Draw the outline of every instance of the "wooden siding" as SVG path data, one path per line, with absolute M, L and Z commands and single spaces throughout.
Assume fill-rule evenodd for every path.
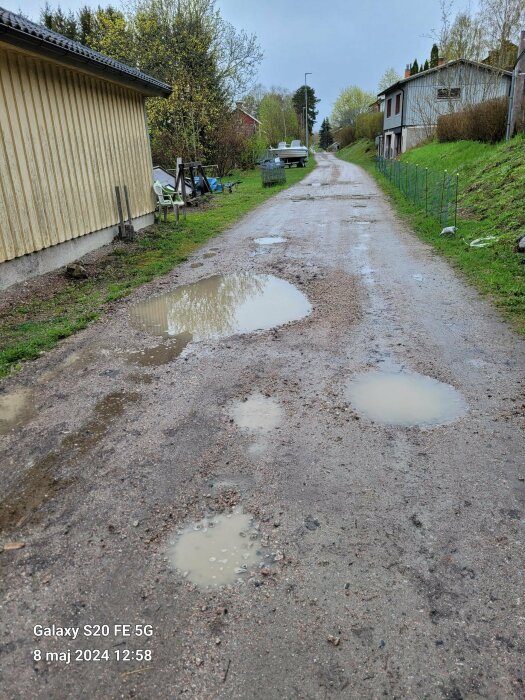
M 138 92 L 70 68 L 26 54 L 0 43 L 0 262 L 8 260 L 115 225 L 118 221 L 114 193 L 115 184 L 128 184 L 133 218 L 154 210 L 151 154 L 144 113 L 144 96 Z
M 506 96 L 510 86 L 510 76 L 462 63 L 419 75 L 405 84 L 405 105 L 403 126 L 435 124 L 439 115 L 459 111 L 472 104 L 476 104 L 489 99 Z M 459 88 L 460 92 L 460 98 L 438 99 L 438 92 L 440 88 L 452 89 Z

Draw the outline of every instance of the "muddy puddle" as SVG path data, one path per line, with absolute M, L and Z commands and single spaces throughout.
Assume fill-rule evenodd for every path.
M 196 268 L 204 266 L 202 262 L 193 262 L 195 263 L 191 263 L 190 266 L 192 268 Z
M 202 587 L 217 587 L 241 581 L 249 570 L 262 563 L 263 559 L 260 549 L 259 533 L 250 516 L 238 508 L 233 513 L 217 515 L 202 520 L 189 526 L 178 534 L 177 538 L 169 544 L 167 553 L 170 564 L 179 571 L 184 578 Z
M 287 241 L 286 237 L 274 236 L 270 236 L 266 237 L 262 237 L 254 239 L 256 244 L 263 245 L 271 245 L 283 243 Z
M 210 277 L 177 288 L 170 292 L 135 305 L 130 312 L 132 325 L 139 330 L 167 338 L 172 338 L 186 342 L 220 338 L 240 333 L 248 333 L 259 330 L 266 330 L 307 316 L 311 311 L 311 306 L 306 296 L 288 282 L 270 275 L 259 275 L 248 273 L 237 273 Z
M 371 372 L 358 376 L 349 382 L 346 389 L 346 396 L 360 415 L 385 425 L 431 427 L 453 422 L 464 415 L 468 409 L 466 402 L 460 393 L 451 386 L 430 377 L 415 373 L 399 372 Z
M 138 351 L 133 351 L 126 353 L 126 363 L 146 367 L 158 367 L 169 363 L 177 358 L 192 339 L 191 334 L 187 333 L 177 335 L 176 339 L 169 343 L 163 343 L 153 347 Z
M 7 531 L 25 524 L 31 520 L 42 504 L 49 501 L 71 482 L 71 478 L 58 478 L 57 471 L 66 467 L 99 443 L 114 421 L 123 414 L 128 404 L 137 402 L 142 396 L 138 393 L 114 392 L 99 400 L 90 419 L 77 430 L 67 435 L 57 449 L 41 459 L 34 461 L 21 479 L 10 492 L 5 495 L 0 502 L 0 532 Z
M 216 256 L 218 252 L 210 251 L 205 253 L 201 256 L 205 259 L 211 258 Z
M 0 392 L 0 435 L 6 434 L 11 430 L 27 423 L 35 415 L 35 409 L 32 400 L 32 394 L 30 390 L 26 389 L 22 389 L 14 392 L 4 394 Z
M 254 392 L 244 400 L 240 400 L 233 403 L 230 409 L 230 415 L 236 425 L 241 428 L 253 431 L 266 433 L 277 427 L 281 424 L 283 416 L 283 410 L 277 401 L 258 392 Z

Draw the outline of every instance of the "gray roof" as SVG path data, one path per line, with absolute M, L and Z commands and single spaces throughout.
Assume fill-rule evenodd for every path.
M 48 29 L 25 18 L 0 7 L 0 40 L 51 58 L 70 65 L 127 85 L 131 85 L 142 93 L 153 96 L 168 96 L 171 92 L 170 86 L 130 66 L 109 57 Z
M 461 58 L 441 64 L 441 65 L 420 72 L 406 78 L 400 80 L 390 86 L 378 94 L 378 97 L 387 93 L 410 81 L 415 80 L 430 73 L 440 71 L 457 64 L 461 63 L 473 66 L 481 70 L 485 70 L 499 73 L 503 76 L 512 77 L 512 72 L 497 68 L 487 64 Z

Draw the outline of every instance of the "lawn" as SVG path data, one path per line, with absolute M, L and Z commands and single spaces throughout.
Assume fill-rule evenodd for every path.
M 441 144 L 434 142 L 409 150 L 401 159 L 434 170 L 446 170 L 459 173 L 459 202 L 458 231 L 454 238 L 439 237 L 440 224 L 415 207 L 399 190 L 376 170 L 374 164 L 375 146 L 369 142 L 361 141 L 341 151 L 338 155 L 343 159 L 360 165 L 373 175 L 390 199 L 398 213 L 405 219 L 420 238 L 429 243 L 458 268 L 479 291 L 491 298 L 516 329 L 525 335 L 525 256 L 516 252 L 516 239 L 525 233 L 525 207 L 523 203 L 525 180 L 525 137 L 519 136 L 511 141 L 493 145 L 467 141 Z M 495 236 L 499 239 L 487 248 L 471 248 L 469 242 L 484 236 Z
M 187 218 L 176 227 L 173 215 L 168 217 L 168 221 L 151 227 L 133 244 L 119 244 L 113 247 L 111 253 L 102 257 L 92 266 L 87 266 L 90 274 L 87 280 L 72 281 L 63 276 L 54 275 L 52 285 L 31 296 L 25 302 L 12 304 L 0 312 L 0 377 L 5 377 L 18 369 L 23 362 L 34 358 L 51 349 L 62 339 L 71 335 L 111 310 L 111 304 L 131 293 L 134 289 L 158 276 L 166 273 L 182 262 L 201 245 L 232 225 L 252 209 L 283 189 L 298 182 L 315 167 L 314 159 L 310 158 L 307 167 L 286 169 L 287 184 L 262 188 L 259 169 L 237 174 L 242 183 L 232 194 L 216 195 L 202 207 L 188 210 Z

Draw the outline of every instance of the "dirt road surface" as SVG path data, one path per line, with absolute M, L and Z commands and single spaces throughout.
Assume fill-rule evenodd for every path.
M 15 698 L 356 698 L 525 698 L 524 627 L 525 467 L 523 457 L 523 394 L 524 344 L 487 303 L 398 221 L 374 182 L 357 167 L 320 154 L 317 168 L 301 183 L 275 197 L 171 273 L 141 288 L 107 317 L 26 367 L 3 387 L 26 402 L 15 427 L 0 437 L 2 464 L 1 543 L 25 542 L 25 547 L 1 552 L 2 590 L 0 658 L 2 697 Z M 189 343 L 180 357 L 170 356 L 170 343 L 130 323 L 136 303 L 211 275 L 240 271 L 269 274 L 289 282 L 308 297 L 313 309 L 306 318 L 269 330 Z M 239 506 L 258 523 L 264 565 L 238 577 L 243 581 L 219 588 L 200 588 L 170 564 L 167 547 L 185 527 L 211 513 L 227 513 Z M 358 413 L 348 398 L 348 384 L 356 375 L 391 367 L 424 374 L 454 387 L 469 405 L 467 414 L 434 428 L 386 426 Z M 255 394 L 277 401 L 281 411 L 276 426 L 252 430 L 232 422 L 232 405 Z M 76 640 L 62 636 L 35 635 L 35 625 L 81 629 Z M 117 625 L 152 625 L 152 635 L 127 637 Z M 108 636 L 86 637 L 84 625 L 109 625 Z M 264 248 L 253 239 L 271 235 L 283 236 L 287 241 Z M 95 661 L 85 650 L 109 651 L 109 659 Z M 72 651 L 71 663 L 46 654 Z

